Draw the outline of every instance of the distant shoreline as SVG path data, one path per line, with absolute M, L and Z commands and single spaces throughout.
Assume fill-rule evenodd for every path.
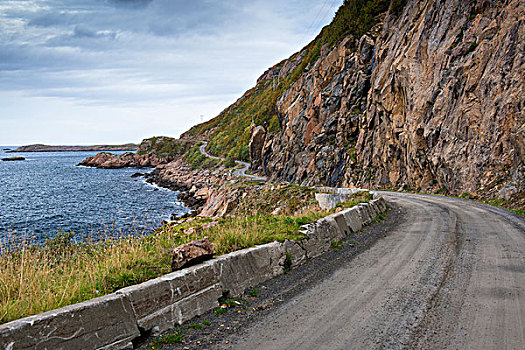
M 7 153 L 34 152 L 76 152 L 95 151 L 99 152 L 106 151 L 135 151 L 138 149 L 138 145 L 134 144 L 116 145 L 104 145 L 82 146 L 76 146 L 58 145 L 60 146 L 37 144 L 32 145 L 22 146 L 15 149 L 7 151 Z

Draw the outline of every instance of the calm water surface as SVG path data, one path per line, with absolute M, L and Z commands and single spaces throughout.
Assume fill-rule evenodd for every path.
M 6 153 L 5 148 L 16 148 L 7 146 L 0 146 L 0 158 L 19 156 L 25 157 L 27 161 L 5 162 L 0 161 L 0 239 L 11 237 L 30 236 L 35 242 L 41 242 L 47 237 L 55 235 L 59 230 L 78 232 L 77 236 L 94 236 L 121 233 L 126 234 L 137 234 L 159 226 L 162 220 L 169 219 L 170 215 L 184 213 L 188 210 L 177 199 L 176 192 L 158 188 L 148 184 L 141 178 L 130 178 L 133 173 L 150 171 L 145 169 L 99 169 L 74 166 L 85 158 L 97 152 L 68 152 Z

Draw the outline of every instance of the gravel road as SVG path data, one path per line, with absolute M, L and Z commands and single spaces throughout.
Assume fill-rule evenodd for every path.
M 241 167 L 243 168 L 233 170 L 232 173 L 234 175 L 248 178 L 255 181 L 266 181 L 267 179 L 268 178 L 254 175 L 246 174 L 250 166 L 250 163 L 235 160 L 236 164 L 243 166 Z M 204 143 L 199 147 L 200 153 L 210 158 L 218 160 L 224 160 L 224 158 L 214 156 L 210 154 L 206 151 L 207 142 L 203 141 L 199 141 Z
M 227 345 L 223 343 L 220 348 L 253 349 L 525 349 L 525 219 L 501 209 L 456 199 L 386 192 L 382 194 L 406 213 L 405 219 L 384 238 L 327 277 L 323 282 L 306 289 L 237 333 Z

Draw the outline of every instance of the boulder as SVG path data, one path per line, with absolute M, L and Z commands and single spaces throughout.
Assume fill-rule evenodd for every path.
M 255 170 L 259 169 L 262 165 L 261 160 L 261 153 L 264 146 L 265 141 L 266 137 L 266 131 L 263 126 L 259 126 L 255 127 L 252 127 L 252 133 L 251 138 L 249 144 L 249 148 L 251 164 L 251 170 Z
M 195 193 L 195 197 L 199 198 L 200 199 L 208 199 L 209 195 L 209 189 L 206 187 L 200 189 Z
M 173 253 L 171 267 L 172 271 L 173 271 L 196 264 L 208 259 L 212 258 L 216 251 L 211 242 L 207 238 L 202 240 L 196 240 L 186 244 L 181 245 L 175 248 Z

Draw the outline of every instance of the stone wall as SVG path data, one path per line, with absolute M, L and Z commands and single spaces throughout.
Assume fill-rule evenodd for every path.
M 302 227 L 307 238 L 300 241 L 287 240 L 283 243 L 275 242 L 234 252 L 186 269 L 174 272 L 138 285 L 128 287 L 106 296 L 11 322 L 0 326 L 0 349 L 14 350 L 21 349 L 132 349 L 134 340 L 142 335 L 156 334 L 181 324 L 196 316 L 218 307 L 218 300 L 222 295 L 237 296 L 242 294 L 246 289 L 259 284 L 283 273 L 286 266 L 292 268 L 320 255 L 329 250 L 332 242 L 341 240 L 374 220 L 378 214 L 387 210 L 387 205 L 383 198 L 378 197 L 367 204 L 361 204 L 334 214 Z

